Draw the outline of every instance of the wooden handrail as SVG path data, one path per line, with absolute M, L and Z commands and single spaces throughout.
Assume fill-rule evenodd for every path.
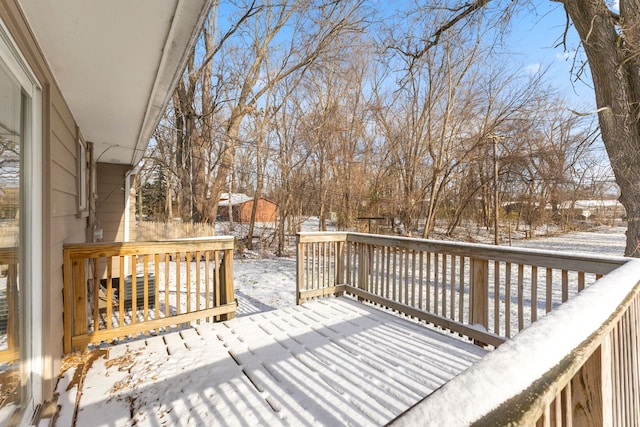
M 18 248 L 14 247 L 2 247 L 0 250 L 0 265 L 18 264 L 19 255 Z
M 229 250 L 234 248 L 235 242 L 234 237 L 224 236 L 211 237 L 198 239 L 191 238 L 185 239 L 145 242 L 107 242 L 76 244 L 65 244 L 64 249 L 71 258 L 80 258 L 136 255 L 145 254 L 150 255 L 180 252 L 193 252 L 201 250 L 205 247 L 209 250 Z
M 170 326 L 208 319 L 226 320 L 234 316 L 236 305 L 233 289 L 233 250 L 236 242 L 232 236 L 146 242 L 130 242 L 71 244 L 64 246 L 64 349 L 65 353 L 92 343 Z
M 549 250 L 532 249 L 461 242 L 452 242 L 392 236 L 376 235 L 357 233 L 345 233 L 347 241 L 358 243 L 389 247 L 401 247 L 409 250 L 426 251 L 493 261 L 495 260 L 553 268 L 580 271 L 604 275 L 615 269 L 627 261 L 626 257 L 607 256 L 571 253 Z M 316 233 L 311 234 L 301 233 L 301 242 L 312 241 Z M 329 233 L 325 238 L 332 238 L 336 233 Z
M 616 426 L 637 425 L 640 421 L 640 371 L 637 366 L 640 355 L 640 342 L 637 337 L 640 319 L 640 260 L 631 260 L 502 346 L 486 356 L 478 363 L 415 405 L 389 424 L 396 426 L 414 425 L 417 420 L 429 420 L 435 425 L 461 426 L 465 425 L 612 425 Z

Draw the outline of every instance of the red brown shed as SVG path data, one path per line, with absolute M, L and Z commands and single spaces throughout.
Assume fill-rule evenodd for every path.
M 278 212 L 276 203 L 265 198 L 257 198 L 256 222 L 274 222 L 277 220 Z M 251 219 L 251 214 L 254 202 L 255 199 L 233 200 L 235 196 L 232 200 L 233 221 L 244 223 L 248 223 Z M 229 204 L 228 197 L 225 201 L 221 199 L 218 211 L 218 219 L 224 221 L 229 221 Z

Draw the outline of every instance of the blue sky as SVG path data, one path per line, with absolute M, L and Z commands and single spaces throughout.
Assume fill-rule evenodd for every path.
M 511 19 L 510 32 L 506 38 L 506 49 L 512 55 L 514 67 L 522 67 L 523 72 L 534 73 L 546 69 L 546 80 L 558 89 L 572 107 L 580 111 L 590 111 L 595 110 L 595 102 L 588 67 L 582 81 L 575 81 L 575 76 L 570 73 L 576 53 L 579 59 L 583 57 L 579 49 L 579 39 L 573 27 L 569 27 L 566 50 L 560 43 L 565 29 L 566 19 L 562 4 L 548 0 L 535 2 L 535 7 L 520 6 L 518 14 Z M 229 15 L 236 9 L 226 1 L 222 1 L 220 5 L 220 21 L 222 33 L 228 24 Z M 394 9 L 399 4 L 388 3 L 384 0 L 374 0 L 374 4 L 383 9 L 387 8 Z M 612 7 L 617 9 L 617 4 L 611 2 Z M 582 62 L 578 60 L 577 67 Z
M 561 44 L 566 24 L 566 15 L 561 3 L 548 1 L 536 2 L 536 11 L 522 12 L 512 21 L 511 33 L 508 38 L 511 46 L 510 50 L 517 61 L 521 61 L 526 72 L 535 72 L 547 67 L 547 80 L 556 87 L 573 108 L 586 112 L 595 110 L 595 99 L 588 67 L 581 81 L 576 81 L 575 75 L 571 74 L 574 56 L 579 55 L 575 67 L 579 67 L 584 57 L 579 48 L 579 38 L 574 28 L 570 26 L 567 36 L 566 50 Z M 608 2 L 611 8 L 617 11 L 619 6 L 617 2 Z
M 560 95 L 564 97 L 572 110 L 584 113 L 590 113 L 595 111 L 595 98 L 590 73 L 587 65 L 581 81 L 577 81 L 571 70 L 574 63 L 574 57 L 578 54 L 577 68 L 583 62 L 584 56 L 580 48 L 578 34 L 571 25 L 567 34 L 566 50 L 561 44 L 566 24 L 566 17 L 562 4 L 547 0 L 536 2 L 536 11 L 522 12 L 512 20 L 511 31 L 507 39 L 515 64 L 521 63 L 524 72 L 537 72 L 547 67 L 546 80 L 556 88 Z M 593 150 L 601 152 L 603 166 L 609 164 L 601 140 L 593 146 Z M 619 10 L 617 1 L 610 1 L 609 5 L 615 12 Z

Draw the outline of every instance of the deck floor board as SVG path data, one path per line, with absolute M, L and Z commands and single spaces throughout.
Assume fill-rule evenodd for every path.
M 486 352 L 473 345 L 349 298 L 341 297 L 308 302 L 304 305 L 269 311 L 220 323 L 201 323 L 193 328 L 146 339 L 144 345 L 127 343 L 112 347 L 108 361 L 98 364 L 87 373 L 83 384 L 86 391 L 98 387 L 106 393 L 100 401 L 81 395 L 76 426 L 96 425 L 95 413 L 108 417 L 111 407 L 119 416 L 117 424 L 104 420 L 107 425 L 383 425 L 481 358 Z M 130 419 L 121 419 L 125 402 L 129 409 Z

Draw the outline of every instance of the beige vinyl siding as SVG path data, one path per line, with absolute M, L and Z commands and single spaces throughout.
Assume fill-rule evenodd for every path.
M 0 0 L 0 16 L 23 56 L 38 80 L 42 87 L 42 113 L 43 196 L 43 237 L 42 306 L 43 366 L 43 398 L 51 399 L 60 365 L 62 354 L 63 322 L 62 287 L 62 243 L 79 243 L 85 241 L 86 218 L 77 216 L 76 150 L 75 121 L 38 46 L 22 14 L 17 0 Z
M 50 165 L 51 169 L 51 197 L 52 243 L 59 246 L 61 252 L 63 243 L 80 243 L 86 241 L 86 219 L 78 215 L 77 150 L 76 124 L 59 91 L 52 91 L 51 102 L 49 111 L 51 123 L 50 135 L 51 159 Z
M 57 135 L 52 133 L 51 146 L 55 154 L 52 159 L 52 163 L 57 165 L 62 170 L 66 173 L 74 177 L 76 173 L 76 151 L 72 152 L 66 148 L 64 140 Z M 76 139 L 72 136 L 66 136 L 72 140 Z M 53 115 L 54 120 L 60 118 Z
M 77 206 L 77 198 L 76 194 L 56 191 L 56 198 L 53 203 L 51 212 L 52 216 L 52 219 L 57 218 L 63 218 L 71 216 L 74 216 L 77 211 L 76 204 Z M 55 170 L 55 166 L 53 166 L 51 170 Z M 63 238 L 60 240 L 64 240 Z
M 56 194 L 56 198 L 53 201 L 52 217 L 56 217 L 70 215 L 75 215 L 77 211 L 76 177 L 56 163 L 52 162 L 51 167 L 52 177 L 51 190 Z
M 97 191 L 96 210 L 97 226 L 103 230 L 103 241 L 110 242 L 120 242 L 124 241 L 124 224 L 126 176 L 132 166 L 106 163 L 98 163 L 96 168 L 97 176 Z M 106 278 L 106 265 L 102 262 L 99 267 L 98 274 L 101 278 Z M 114 277 L 121 277 L 119 265 L 114 265 L 112 273 Z M 131 197 L 133 191 L 130 194 L 130 207 L 134 208 L 135 203 Z M 134 211 L 131 211 L 130 219 L 134 219 Z M 130 225 L 130 232 L 134 229 Z
M 124 240 L 124 222 L 126 175 L 132 167 L 128 165 L 124 165 L 104 163 L 97 163 L 97 187 L 96 216 L 100 226 L 103 230 L 103 240 L 119 242 Z M 135 217 L 134 204 L 132 199 L 130 205 L 131 213 L 130 218 L 132 222 Z M 130 226 L 130 233 L 134 228 Z

